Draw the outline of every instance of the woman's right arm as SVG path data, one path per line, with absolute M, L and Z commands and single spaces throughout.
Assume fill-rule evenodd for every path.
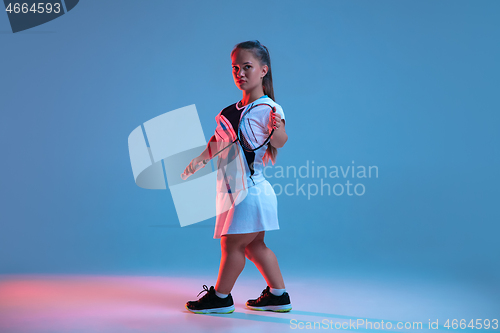
M 192 174 L 198 169 L 197 165 L 202 161 L 213 158 L 213 154 L 217 153 L 217 140 L 215 135 L 213 135 L 210 139 L 204 151 L 198 156 L 194 158 L 184 170 L 184 174 Z
M 215 135 L 215 133 L 210 139 L 205 149 L 200 155 L 200 160 L 211 159 L 213 156 L 213 154 L 217 153 L 217 139 Z

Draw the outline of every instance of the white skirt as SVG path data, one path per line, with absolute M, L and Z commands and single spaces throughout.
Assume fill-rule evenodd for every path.
M 277 198 L 273 188 L 267 180 L 261 182 L 244 190 L 233 193 L 218 192 L 216 206 L 216 222 L 214 236 L 215 239 L 221 238 L 222 235 L 231 234 L 240 234 L 279 229 L 277 210 Z

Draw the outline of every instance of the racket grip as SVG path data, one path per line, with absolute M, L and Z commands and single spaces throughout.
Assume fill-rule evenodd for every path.
M 184 180 L 185 180 L 192 174 L 202 168 L 207 164 L 209 160 L 203 160 L 194 165 L 194 169 L 193 173 L 187 173 L 185 172 L 181 174 L 181 178 Z

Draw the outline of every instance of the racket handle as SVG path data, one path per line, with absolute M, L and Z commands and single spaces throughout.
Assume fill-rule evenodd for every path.
M 209 160 L 203 160 L 194 165 L 194 169 L 193 173 L 187 173 L 185 172 L 181 174 L 181 178 L 184 180 L 186 180 L 189 176 L 197 171 L 202 168 L 205 167 Z

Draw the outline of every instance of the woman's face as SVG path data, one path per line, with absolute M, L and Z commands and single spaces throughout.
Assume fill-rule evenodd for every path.
M 242 49 L 236 49 L 231 57 L 233 78 L 237 87 L 242 90 L 250 91 L 258 87 L 262 87 L 262 79 L 268 71 L 268 65 L 261 66 L 259 60 L 255 58 L 250 51 Z

